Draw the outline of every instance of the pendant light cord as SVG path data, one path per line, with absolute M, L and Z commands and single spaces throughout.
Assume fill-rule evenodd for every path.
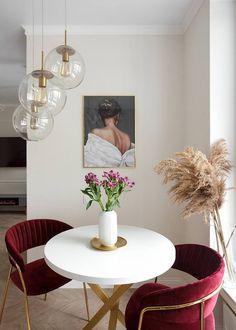
M 64 4 L 65 18 L 65 30 L 67 30 L 67 0 L 64 0 Z
M 67 0 L 64 0 L 64 5 L 65 19 L 65 47 L 67 44 Z
M 34 70 L 35 64 L 35 18 L 34 14 L 35 10 L 33 9 L 35 9 L 34 4 L 34 0 L 32 0 L 32 71 Z
M 41 3 L 42 19 L 42 25 L 41 38 L 42 54 L 42 71 L 44 68 L 44 0 L 42 0 Z

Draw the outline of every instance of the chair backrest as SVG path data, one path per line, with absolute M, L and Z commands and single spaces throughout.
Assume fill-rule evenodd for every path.
M 224 273 L 224 262 L 222 257 L 217 252 L 210 248 L 205 246 L 193 244 L 176 245 L 176 261 L 172 267 L 190 274 L 198 279 L 192 283 L 177 287 L 153 291 L 144 297 L 142 303 L 142 308 L 150 306 L 162 306 L 177 305 L 192 302 L 202 298 L 214 291 L 221 285 Z M 174 320 L 174 323 L 183 323 L 188 319 L 187 323 L 196 322 L 200 316 L 200 309 L 198 304 L 189 308 L 180 309 L 166 312 L 162 311 L 158 311 L 156 315 L 166 321 Z M 217 300 L 218 294 L 217 294 L 205 302 L 205 317 L 212 313 Z
M 202 279 L 213 274 L 221 268 L 221 265 L 224 264 L 221 256 L 214 250 L 206 246 L 201 245 L 197 244 L 182 244 L 175 246 L 176 250 L 176 258 L 175 262 L 172 267 L 172 268 L 183 271 L 189 274 L 198 279 Z
M 46 244 L 48 240 L 59 233 L 72 228 L 71 226 L 63 222 L 58 220 L 46 219 L 35 219 L 18 223 L 7 230 L 5 237 L 6 246 L 9 254 L 15 261 L 22 271 L 24 271 L 24 261 L 21 255 L 21 253 L 31 248 L 39 246 Z M 10 262 L 15 266 L 14 262 L 10 258 Z

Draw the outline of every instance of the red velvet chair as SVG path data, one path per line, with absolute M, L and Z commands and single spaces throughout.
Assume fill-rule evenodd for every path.
M 221 287 L 224 273 L 224 262 L 222 257 L 215 251 L 208 247 L 194 244 L 176 245 L 176 260 L 172 268 L 185 272 L 195 277 L 197 280 L 190 284 L 185 285 L 172 288 L 156 283 L 151 283 L 145 284 L 138 288 L 131 297 L 126 308 L 125 317 L 127 330 L 204 330 L 214 330 L 215 326 L 213 310 L 217 300 L 219 291 Z
M 31 248 L 47 244 L 47 241 L 57 234 L 72 228 L 71 226 L 61 221 L 49 219 L 36 219 L 34 220 L 30 220 L 19 223 L 11 227 L 6 233 L 5 238 L 6 246 L 10 262 L 10 269 L 8 274 L 0 316 L 0 323 L 1 321 L 7 295 L 10 280 L 24 293 L 27 322 L 28 329 L 30 329 L 30 324 L 28 300 L 27 296 L 31 296 L 45 294 L 45 301 L 46 299 L 46 294 L 51 291 L 60 287 L 71 280 L 56 273 L 50 268 L 48 267 L 43 258 L 26 264 L 22 258 L 21 253 Z

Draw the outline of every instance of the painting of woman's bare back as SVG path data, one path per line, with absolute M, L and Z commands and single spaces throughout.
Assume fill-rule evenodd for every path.
M 84 167 L 95 167 L 100 168 L 109 167 L 135 167 L 135 100 L 134 96 L 84 96 Z

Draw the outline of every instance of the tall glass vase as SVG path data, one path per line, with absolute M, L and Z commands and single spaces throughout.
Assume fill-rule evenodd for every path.
M 229 288 L 236 288 L 236 241 L 235 228 L 236 227 L 232 228 L 231 233 L 229 237 L 228 241 L 226 245 L 227 256 L 228 260 L 228 267 L 226 264 L 226 269 L 224 279 L 224 287 Z
M 211 213 L 211 219 L 214 226 L 217 247 L 217 251 L 223 256 L 225 263 L 225 273 L 223 286 L 230 288 L 236 288 L 236 246 L 235 235 L 234 235 L 236 226 L 232 228 L 229 233 L 226 234 L 225 227 L 223 231 L 223 228 L 219 212 L 217 205 Z

